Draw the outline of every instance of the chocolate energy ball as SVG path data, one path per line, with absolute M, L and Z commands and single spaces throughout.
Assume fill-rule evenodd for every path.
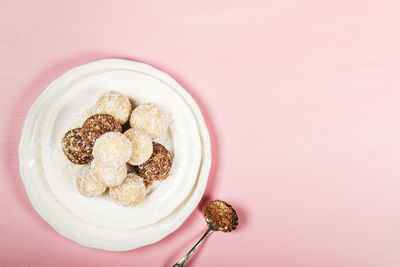
M 76 164 L 81 164 L 81 165 L 89 163 L 92 159 L 92 148 L 85 143 L 82 138 L 81 133 L 81 128 L 76 128 L 67 132 L 66 132 L 61 142 L 62 145 L 62 149 L 64 153 L 70 161 Z
M 150 186 L 154 181 L 166 179 L 173 162 L 173 157 L 171 153 L 162 145 L 156 142 L 153 142 L 153 152 L 149 160 L 142 164 L 134 167 L 137 174 L 143 178 L 144 183 L 146 187 Z
M 122 128 L 118 121 L 112 116 L 108 114 L 95 114 L 88 118 L 83 124 L 81 130 L 81 135 L 83 140 L 88 146 L 93 147 L 95 142 L 99 137 L 105 133 L 110 132 L 122 132 Z

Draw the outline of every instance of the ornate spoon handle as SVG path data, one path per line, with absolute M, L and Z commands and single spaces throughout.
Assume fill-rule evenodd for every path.
M 200 239 L 190 251 L 179 261 L 172 267 L 183 267 L 189 259 L 191 256 L 199 246 L 204 239 L 211 233 L 214 231 L 210 226 Z

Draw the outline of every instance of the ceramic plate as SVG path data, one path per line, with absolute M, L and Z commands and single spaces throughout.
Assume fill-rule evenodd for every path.
M 211 163 L 211 157 L 209 136 L 198 106 L 186 91 L 168 75 L 146 64 L 121 59 L 108 59 L 94 62 L 74 68 L 52 82 L 32 106 L 26 118 L 21 138 L 19 150 L 21 176 L 32 205 L 45 220 L 62 235 L 86 246 L 110 250 L 125 250 L 135 248 L 158 241 L 179 227 L 198 203 L 204 191 Z M 77 192 L 75 184 L 75 175 L 81 167 L 67 161 L 60 148 L 60 140 L 66 131 L 75 127 L 79 127 L 86 118 L 91 115 L 91 108 L 99 95 L 110 90 L 115 90 L 130 97 L 135 105 L 151 102 L 160 106 L 169 114 L 171 121 L 168 133 L 157 141 L 166 146 L 174 155 L 174 162 L 168 178 L 153 188 L 144 202 L 134 207 L 122 207 L 111 201 L 107 195 L 95 198 L 85 198 Z

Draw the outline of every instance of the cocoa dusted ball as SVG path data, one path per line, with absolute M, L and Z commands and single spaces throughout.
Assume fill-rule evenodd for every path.
M 110 132 L 122 132 L 122 128 L 118 121 L 112 116 L 108 114 L 95 114 L 88 118 L 83 124 L 81 130 L 81 135 L 83 140 L 88 146 L 93 147 L 95 142 L 99 137 L 105 133 Z
M 153 142 L 153 152 L 149 160 L 142 164 L 134 167 L 137 174 L 143 178 L 144 183 L 146 187 L 150 186 L 153 182 L 166 179 L 173 162 L 173 157 L 171 153 L 162 145 L 156 142 Z
M 66 132 L 61 142 L 62 145 L 62 149 L 64 153 L 70 161 L 76 164 L 81 164 L 81 165 L 89 163 L 92 159 L 92 148 L 85 144 L 80 133 L 82 128 L 76 128 L 67 132 Z

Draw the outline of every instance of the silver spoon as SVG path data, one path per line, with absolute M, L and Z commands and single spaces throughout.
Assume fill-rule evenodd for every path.
M 214 231 L 230 232 L 236 228 L 238 224 L 238 217 L 235 211 L 232 206 L 227 203 L 219 200 L 215 200 L 208 203 L 205 209 L 204 213 L 208 228 L 201 238 L 195 245 L 181 260 L 176 263 L 173 267 L 183 267 L 192 255 L 200 245 L 204 239 Z

